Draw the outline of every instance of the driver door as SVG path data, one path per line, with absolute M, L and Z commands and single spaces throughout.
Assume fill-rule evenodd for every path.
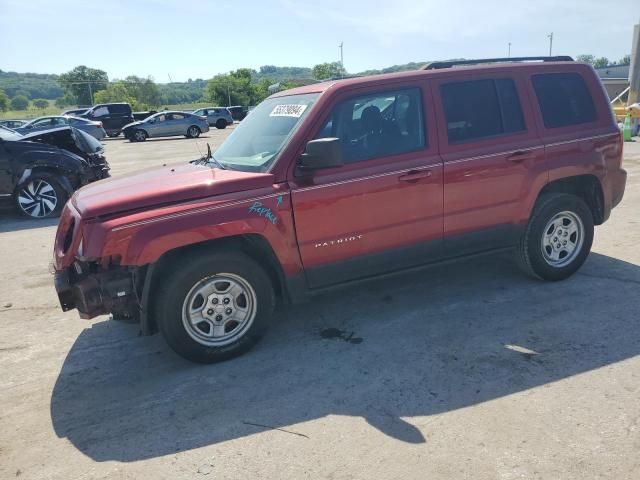
M 315 138 L 340 137 L 344 166 L 315 171 L 312 175 L 293 177 L 290 181 L 298 244 L 308 283 L 311 288 L 326 286 L 428 262 L 440 254 L 442 246 L 443 222 L 443 190 L 442 163 L 438 153 L 433 112 L 424 106 L 432 104 L 426 82 L 416 82 L 402 86 L 367 88 L 345 93 L 335 100 Z
M 156 137 L 164 135 L 165 129 L 166 131 L 167 115 L 165 114 L 160 114 L 153 118 L 153 122 L 146 122 L 145 129 L 150 137 Z

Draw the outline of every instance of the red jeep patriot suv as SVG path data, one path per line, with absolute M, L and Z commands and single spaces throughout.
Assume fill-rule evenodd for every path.
M 603 223 L 622 198 L 626 180 L 622 163 L 622 139 L 601 83 L 591 67 L 563 56 L 433 63 L 418 71 L 323 82 L 278 93 L 265 100 L 243 121 L 212 156 L 95 183 L 79 190 L 65 206 L 55 240 L 55 284 L 63 310 L 77 309 L 84 319 L 107 313 L 140 321 L 143 334 L 161 331 L 169 345 L 181 355 L 196 362 L 210 362 L 235 356 L 251 347 L 267 327 L 276 302 L 294 302 L 330 287 L 412 267 L 493 250 L 515 248 L 523 270 L 543 280 L 563 280 L 581 267 L 591 248 L 595 226 Z

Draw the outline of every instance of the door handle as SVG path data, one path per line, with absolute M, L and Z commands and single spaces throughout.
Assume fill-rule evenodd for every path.
M 431 177 L 432 173 L 430 170 L 414 170 L 409 172 L 398 177 L 400 181 L 407 182 L 416 182 L 421 179 Z
M 515 163 L 524 161 L 525 160 L 530 158 L 534 151 L 530 150 L 519 150 L 509 154 L 506 158 L 506 160 L 511 162 L 515 162 Z

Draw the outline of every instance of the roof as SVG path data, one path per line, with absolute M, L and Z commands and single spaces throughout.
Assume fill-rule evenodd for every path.
M 610 65 L 605 67 L 595 69 L 596 72 L 601 79 L 621 79 L 628 80 L 629 77 L 630 67 L 629 65 Z
M 275 97 L 324 92 L 336 86 L 365 86 L 382 81 L 415 79 L 448 76 L 453 73 L 468 72 L 486 73 L 494 71 L 521 69 L 526 70 L 538 70 L 555 68 L 559 66 L 567 66 L 575 68 L 580 65 L 584 65 L 579 62 L 571 61 L 560 61 L 556 62 L 544 62 L 494 63 L 454 66 L 456 67 L 427 70 L 414 70 L 384 74 L 373 75 L 325 81 L 278 92 L 271 96 Z

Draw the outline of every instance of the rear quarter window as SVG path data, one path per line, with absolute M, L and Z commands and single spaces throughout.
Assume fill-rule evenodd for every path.
M 598 118 L 591 94 L 582 76 L 577 73 L 550 73 L 533 75 L 532 80 L 542 115 L 545 127 L 551 129 L 593 122 Z

